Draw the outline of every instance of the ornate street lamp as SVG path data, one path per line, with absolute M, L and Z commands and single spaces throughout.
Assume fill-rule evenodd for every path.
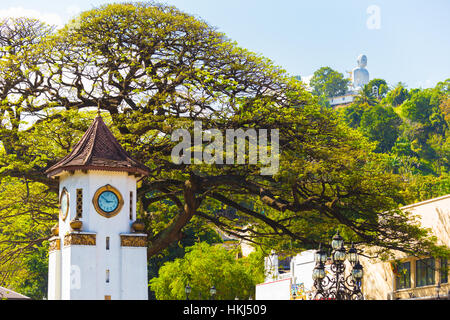
M 358 260 L 358 254 L 356 248 L 355 248 L 353 243 L 352 242 L 352 247 L 349 249 L 348 254 L 348 260 L 353 264 L 357 262 Z
M 186 300 L 189 300 L 189 295 L 191 292 L 191 288 L 188 283 L 185 288 L 186 298 Z
M 325 268 L 323 263 L 319 262 L 314 269 L 313 272 L 312 276 L 314 281 L 320 281 L 326 277 Z
M 342 237 L 340 235 L 338 230 L 336 234 L 336 235 L 333 236 L 331 244 L 333 250 L 336 250 L 342 247 L 344 243 L 344 241 Z
M 436 286 L 436 299 L 439 300 L 440 298 L 440 292 L 441 286 L 439 281 Z
M 210 292 L 211 300 L 214 300 L 215 294 L 216 296 L 217 291 L 214 285 L 210 288 Z
M 342 241 L 341 247 L 335 250 L 334 251 L 332 255 L 332 261 L 339 263 L 343 263 L 345 261 L 346 257 L 346 250 L 345 250 L 343 242 Z
M 315 259 L 316 265 L 312 274 L 316 291 L 313 298 L 317 300 L 327 299 L 338 300 L 362 300 L 363 296 L 361 289 L 361 283 L 363 276 L 363 267 L 359 262 L 359 258 L 357 250 L 353 245 L 347 252 L 344 246 L 344 241 L 338 232 L 333 237 L 331 243 L 332 251 L 330 256 L 331 260 L 330 269 L 331 272 L 328 276 L 325 270 L 325 264 L 328 259 L 326 252 L 320 246 L 315 255 Z M 352 267 L 350 274 L 345 274 L 345 267 L 346 258 Z
M 325 250 L 321 249 L 321 245 L 320 243 L 319 248 L 314 255 L 315 262 L 317 263 L 322 262 L 320 263 L 325 263 L 327 260 L 327 254 Z

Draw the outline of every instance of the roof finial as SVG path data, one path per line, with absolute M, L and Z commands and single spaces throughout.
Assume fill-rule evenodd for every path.
M 97 107 L 97 116 L 100 117 L 101 116 L 100 105 L 100 100 L 98 100 Z

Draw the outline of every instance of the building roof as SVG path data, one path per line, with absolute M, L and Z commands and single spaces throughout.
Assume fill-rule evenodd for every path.
M 443 196 L 442 196 L 430 199 L 429 199 L 419 202 L 404 206 L 400 208 L 401 210 L 405 210 L 424 205 L 434 202 L 444 200 L 448 198 L 450 198 L 450 194 L 448 194 Z
M 0 287 L 0 299 L 16 300 L 20 299 L 21 300 L 27 300 L 32 299 L 28 297 L 18 293 L 6 288 L 2 287 Z
M 102 117 L 98 115 L 78 143 L 74 146 L 72 151 L 66 156 L 54 165 L 49 168 L 45 171 L 48 177 L 59 175 L 62 171 L 87 170 L 123 171 L 135 174 L 146 175 L 150 172 L 146 166 L 131 158 L 128 154 L 122 147 L 103 121 Z

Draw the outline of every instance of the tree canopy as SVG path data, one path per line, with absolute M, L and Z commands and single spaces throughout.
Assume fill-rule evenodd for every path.
M 350 80 L 344 78 L 343 74 L 336 71 L 329 67 L 322 67 L 316 71 L 310 81 L 310 85 L 313 90 L 313 93 L 319 96 L 323 95 L 328 98 L 342 95 L 347 92 Z
M 237 298 L 240 300 L 247 300 L 254 297 L 255 285 L 264 281 L 264 265 L 259 263 L 261 252 L 252 252 L 249 257 L 238 259 L 235 258 L 236 253 L 228 250 L 220 246 L 211 246 L 205 243 L 198 243 L 193 246 L 188 248 L 185 256 L 165 264 L 161 268 L 158 276 L 150 280 L 150 287 L 154 291 L 158 300 L 169 300 L 173 299 L 180 300 L 186 299 L 185 287 L 188 285 L 193 289 L 188 298 L 191 300 L 206 299 L 211 298 L 210 289 L 213 285 L 216 288 L 217 292 L 213 299 L 222 300 L 233 300 Z
M 383 79 L 376 78 L 371 80 L 370 80 L 368 84 L 367 84 L 369 92 L 373 93 L 371 94 L 376 94 L 380 99 L 386 96 L 386 95 L 389 90 L 389 88 L 387 82 Z
M 438 83 L 434 88 L 420 89 L 422 88 L 406 89 L 404 84 L 400 83 L 390 90 L 379 100 L 375 99 L 368 86 L 357 96 L 352 104 L 339 111 L 344 121 L 351 127 L 356 129 L 372 141 L 377 144 L 376 152 L 385 153 L 388 157 L 388 166 L 391 172 L 401 175 L 403 180 L 408 183 L 406 192 L 409 203 L 420 201 L 448 194 L 450 190 L 446 182 L 449 178 L 450 165 L 449 160 L 449 120 L 447 107 L 449 96 L 448 84 L 450 79 Z M 373 79 L 381 85 L 386 82 L 382 79 Z

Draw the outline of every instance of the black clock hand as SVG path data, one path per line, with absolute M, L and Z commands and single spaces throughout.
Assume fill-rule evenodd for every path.
M 101 197 L 102 199 L 103 200 L 108 203 L 109 203 L 113 202 L 113 200 L 109 200 L 111 201 L 107 200 L 106 196 L 103 196 Z

